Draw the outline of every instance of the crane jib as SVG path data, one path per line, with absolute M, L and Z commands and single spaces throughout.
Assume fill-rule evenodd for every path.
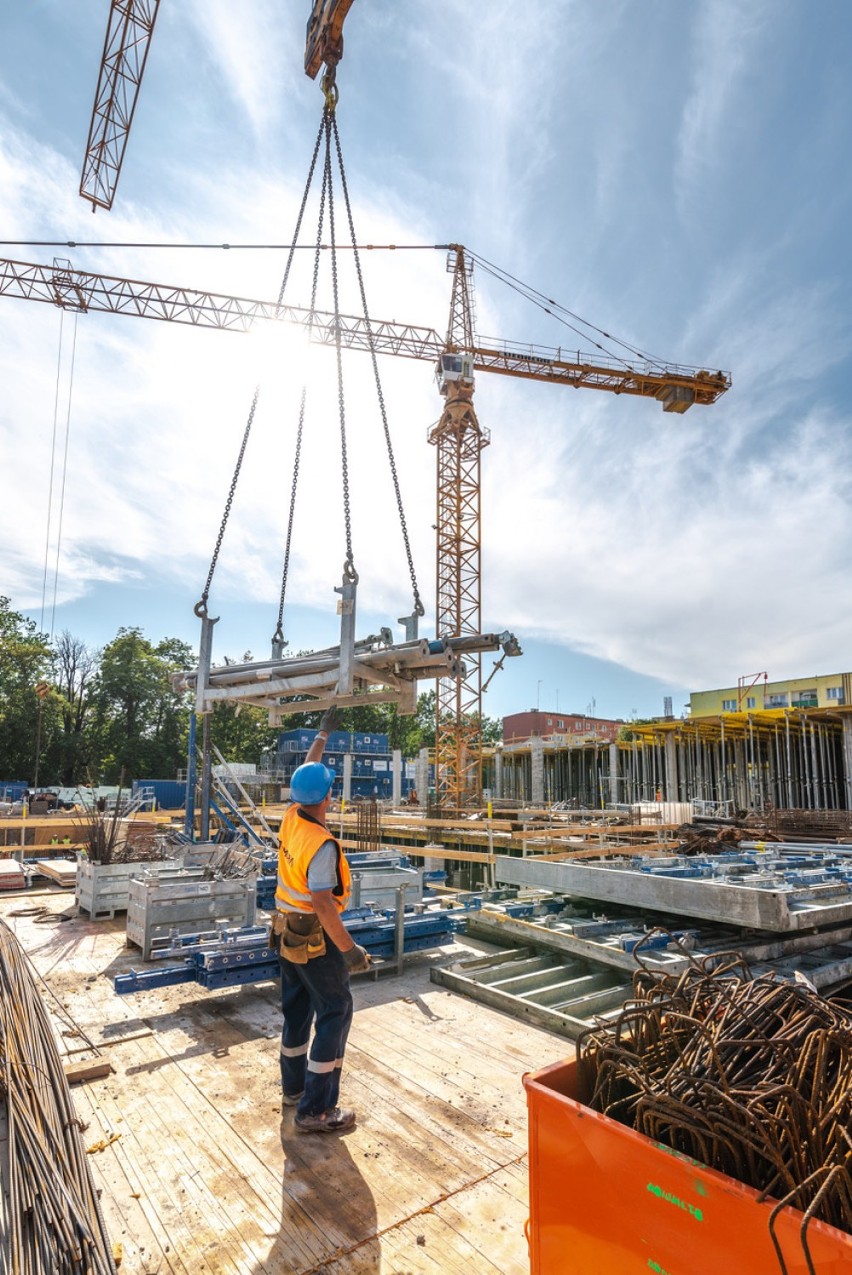
M 310 327 L 315 341 L 335 345 L 339 333 L 343 347 L 436 362 L 446 348 L 446 342 L 435 330 L 421 326 L 331 313 L 310 308 L 206 292 L 178 286 L 132 280 L 39 264 L 0 259 L 0 295 L 44 302 L 84 312 L 105 312 L 247 333 L 259 322 L 279 320 Z M 508 343 L 497 342 L 472 348 L 474 370 L 658 399 L 666 408 L 665 394 L 691 392 L 694 404 L 712 404 L 732 385 L 728 372 L 688 367 L 680 364 L 611 365 L 595 356 L 579 352 L 574 359 L 556 347 L 511 347 Z M 681 405 L 667 410 L 686 410 Z

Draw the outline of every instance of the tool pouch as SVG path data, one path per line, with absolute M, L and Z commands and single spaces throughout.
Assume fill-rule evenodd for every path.
M 287 913 L 276 912 L 270 931 L 270 947 L 277 951 L 280 958 L 298 964 L 305 964 L 308 960 L 326 954 L 325 936 L 318 918 L 315 914 Z

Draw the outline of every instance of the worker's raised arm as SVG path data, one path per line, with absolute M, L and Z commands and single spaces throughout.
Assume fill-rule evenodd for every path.
M 305 764 L 321 761 L 329 734 L 338 727 L 340 713 L 336 707 L 332 706 L 325 711 L 322 716 L 319 729 L 306 754 Z

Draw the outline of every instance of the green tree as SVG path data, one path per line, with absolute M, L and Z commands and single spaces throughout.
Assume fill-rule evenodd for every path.
M 641 737 L 633 728 L 645 725 L 651 724 L 657 719 L 649 718 L 638 718 L 631 721 L 631 722 L 620 727 L 617 737 L 617 741 L 621 743 L 628 743 Z
M 104 648 L 93 692 L 94 708 L 91 737 L 93 768 L 102 782 L 117 782 L 123 771 L 127 783 L 132 779 L 170 777 L 184 764 L 189 714 L 188 696 L 175 693 L 171 687 L 170 674 L 192 666 L 194 658 L 191 648 L 184 642 L 167 637 L 154 646 L 138 628 L 120 628 L 115 638 Z
M 46 747 L 45 771 L 55 777 L 55 781 L 64 786 L 72 786 L 86 781 L 89 761 L 87 741 L 85 731 L 91 708 L 91 690 L 98 666 L 98 655 L 87 647 L 85 643 L 65 630 L 54 644 L 53 677 L 57 708 L 56 730 Z
M 269 726 L 267 710 L 257 706 L 247 705 L 239 706 L 232 703 L 217 703 L 211 715 L 211 739 L 227 762 L 259 764 L 262 754 L 274 745 L 281 728 Z
M 483 715 L 481 719 L 481 731 L 483 743 L 488 745 L 495 744 L 503 740 L 503 730 L 502 719 L 492 718 L 487 715 Z
M 37 631 L 36 624 L 12 609 L 9 597 L 0 596 L 0 777 L 34 782 L 38 769 L 36 762 L 36 739 L 50 733 L 57 708 L 50 696 L 40 699 L 35 688 L 50 676 L 51 652 L 45 635 Z
M 421 693 L 417 702 L 417 711 L 415 715 L 415 722 L 418 735 L 415 753 L 424 748 L 434 748 L 435 744 L 436 724 L 436 692 L 433 688 L 427 692 Z

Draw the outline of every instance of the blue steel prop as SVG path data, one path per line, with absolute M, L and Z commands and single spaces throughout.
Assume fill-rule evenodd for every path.
M 208 990 L 278 979 L 278 957 L 269 949 L 266 927 L 254 927 L 178 936 L 167 942 L 160 940 L 151 957 L 161 960 L 183 955 L 184 959 L 178 964 L 117 975 L 114 980 L 114 991 L 121 995 L 170 985 L 194 982 Z M 343 914 L 344 923 L 355 941 L 366 948 L 374 957 L 390 958 L 395 955 L 396 921 L 394 912 L 376 913 L 367 908 L 359 908 Z M 403 953 L 409 953 L 450 944 L 463 921 L 444 910 L 421 914 L 405 914 L 403 930 Z

